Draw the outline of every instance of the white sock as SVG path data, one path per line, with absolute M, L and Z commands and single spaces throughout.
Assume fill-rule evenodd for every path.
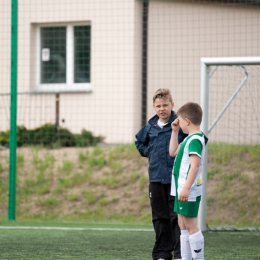
M 191 235 L 189 235 L 189 241 L 192 254 L 193 259 L 204 259 L 204 238 L 202 233 L 199 229 L 199 231 Z
M 191 250 L 189 240 L 189 234 L 187 230 L 181 230 L 180 242 L 181 246 L 181 252 L 182 260 L 191 260 L 192 258 Z

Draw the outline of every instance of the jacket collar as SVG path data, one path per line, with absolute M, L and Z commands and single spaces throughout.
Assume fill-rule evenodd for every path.
M 153 126 L 157 126 L 157 124 L 159 117 L 156 115 L 154 116 L 147 122 Z M 173 111 L 171 111 L 171 116 L 169 120 L 168 119 L 169 124 L 173 122 L 176 118 L 177 117 L 175 112 Z

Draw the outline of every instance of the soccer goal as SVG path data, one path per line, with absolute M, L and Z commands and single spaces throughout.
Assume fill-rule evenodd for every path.
M 260 180 L 260 76 L 260 57 L 221 57 L 216 58 L 201 58 L 201 70 L 200 101 L 203 111 L 202 130 L 209 138 L 204 166 L 203 179 L 203 194 L 198 219 L 198 223 L 202 231 L 213 228 L 244 228 L 258 226 L 260 225 L 260 194 L 259 190 Z

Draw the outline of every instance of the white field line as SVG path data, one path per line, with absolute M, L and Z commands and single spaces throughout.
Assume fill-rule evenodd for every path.
M 148 232 L 155 231 L 152 229 L 139 229 L 121 228 L 78 228 L 60 227 L 46 227 L 28 226 L 0 226 L 0 229 L 26 229 L 45 230 L 62 230 L 81 231 L 87 230 L 100 231 L 127 231 L 144 232 Z

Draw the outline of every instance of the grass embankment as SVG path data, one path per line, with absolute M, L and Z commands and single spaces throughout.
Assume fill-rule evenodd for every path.
M 207 208 L 208 224 L 213 225 L 246 226 L 260 226 L 260 188 L 260 145 L 231 145 L 223 143 L 214 143 L 208 145 L 208 163 L 207 176 L 208 180 L 207 191 Z
M 36 147 L 18 148 L 17 153 L 17 190 L 16 213 L 17 219 L 23 219 L 46 220 L 50 219 L 77 220 L 94 220 L 98 221 L 111 220 L 126 222 L 137 222 L 150 223 L 150 210 L 148 194 L 147 160 L 139 155 L 134 145 L 122 145 L 117 147 L 74 148 L 46 149 L 40 146 Z M 207 194 L 207 221 L 210 226 L 222 225 L 243 226 L 260 226 L 260 195 L 259 191 L 260 177 L 260 167 L 259 162 L 260 146 L 246 146 L 219 144 L 208 144 L 209 156 Z M 0 217 L 7 217 L 8 195 L 8 164 L 9 150 L 0 150 Z

